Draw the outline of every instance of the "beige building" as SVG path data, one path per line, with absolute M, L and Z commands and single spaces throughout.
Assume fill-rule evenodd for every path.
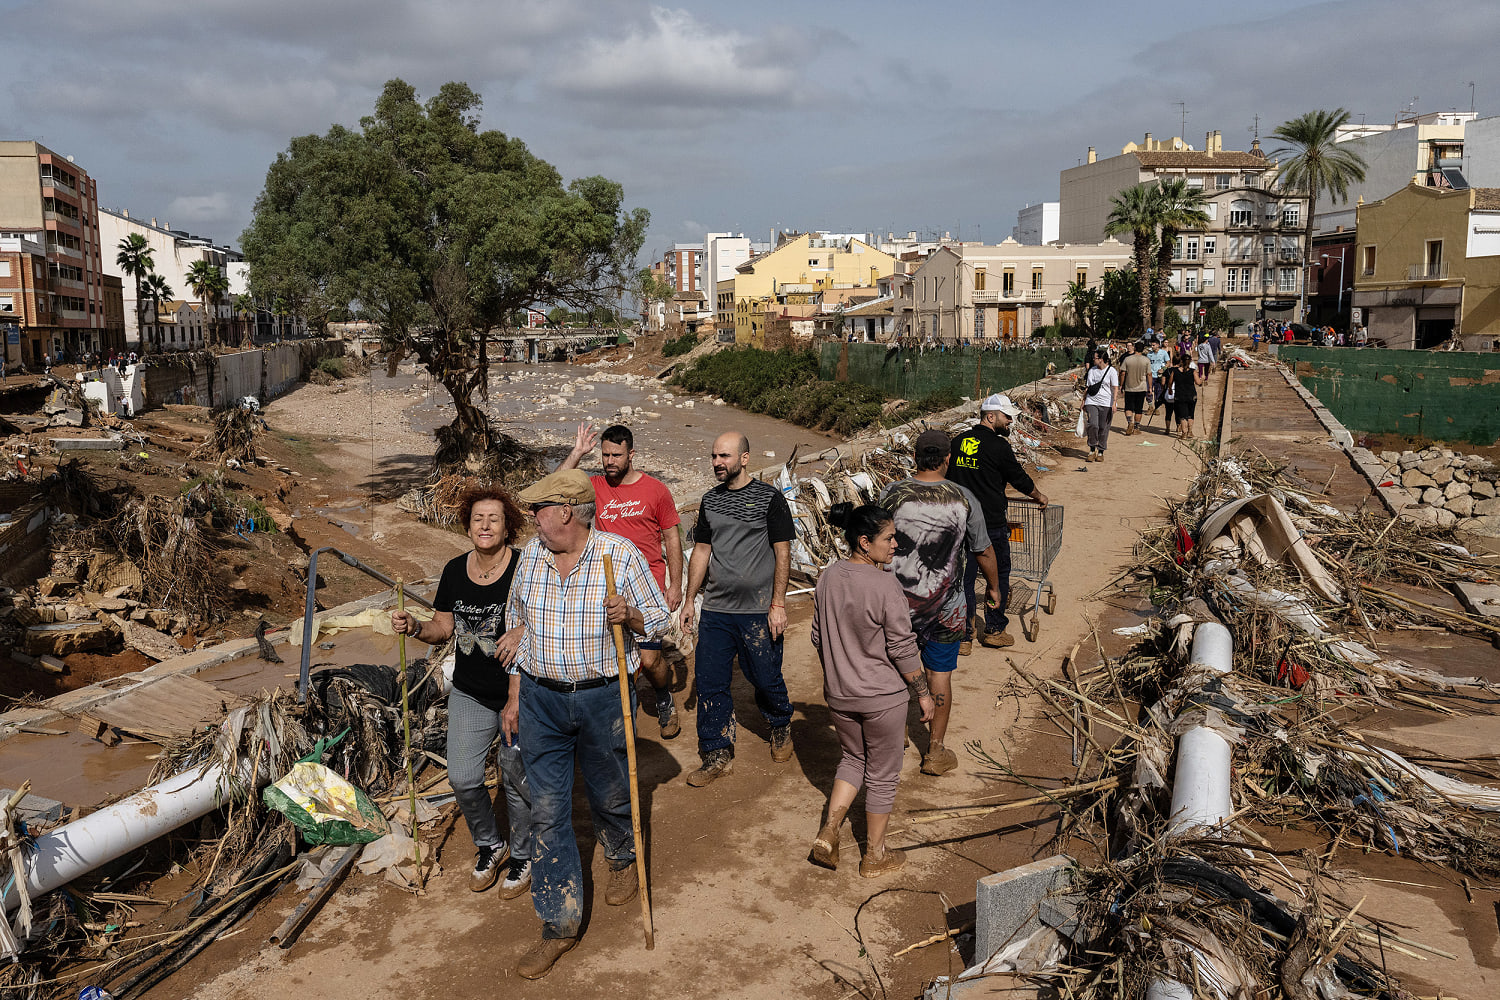
M 1469 350 L 1493 350 L 1500 339 L 1500 188 L 1440 189 L 1415 183 L 1385 199 L 1359 206 L 1356 244 L 1353 256 L 1353 303 L 1370 335 L 1392 349 L 1425 349 L 1453 339 Z
M 1102 239 L 1115 195 L 1134 185 L 1178 177 L 1206 194 L 1209 224 L 1200 230 L 1182 233 L 1175 246 L 1169 303 L 1186 319 L 1194 318 L 1199 310 L 1222 304 L 1234 318 L 1247 322 L 1259 318 L 1292 321 L 1303 286 L 1300 270 L 1307 198 L 1279 190 L 1277 165 L 1254 142 L 1250 151 L 1225 151 L 1218 131 L 1206 134 L 1204 150 L 1196 150 L 1179 137 L 1157 141 L 1147 132 L 1142 143 L 1127 143 L 1120 154 L 1100 160 L 1091 146 L 1085 164 L 1061 171 L 1059 237 L 1066 242 L 1090 242 Z
M 943 246 L 921 263 L 906 281 L 895 282 L 893 312 L 895 336 L 925 341 L 954 342 L 983 340 L 1028 341 L 1034 330 L 1055 320 L 1072 281 L 1081 281 L 1088 287 L 1098 287 L 1108 271 L 1129 266 L 1130 247 L 1111 238 L 1096 244 L 1028 246 L 1009 238 L 999 245 L 965 244 Z
M 720 339 L 725 339 L 725 330 L 732 330 L 734 343 L 763 346 L 765 335 L 765 314 L 776 306 L 787 304 L 788 288 L 798 295 L 842 288 L 873 287 L 879 279 L 890 275 L 899 268 L 896 258 L 855 237 L 843 234 L 803 233 L 785 239 L 774 250 L 751 259 L 737 267 L 733 278 L 717 282 L 715 318 Z

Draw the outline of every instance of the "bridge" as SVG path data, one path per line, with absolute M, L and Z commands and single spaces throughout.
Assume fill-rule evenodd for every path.
M 548 361 L 564 361 L 584 352 L 618 343 L 621 331 L 610 329 L 584 329 L 511 328 L 489 332 L 487 336 L 490 359 L 526 363 L 536 363 Z M 377 330 L 352 334 L 351 339 L 375 347 L 379 346 L 380 336 Z

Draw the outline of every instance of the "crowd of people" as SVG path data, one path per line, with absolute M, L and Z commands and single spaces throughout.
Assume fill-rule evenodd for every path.
M 429 620 L 401 610 L 390 614 L 394 631 L 433 645 L 454 641 L 454 667 L 448 705 L 447 756 L 450 782 L 476 850 L 469 888 L 513 898 L 529 890 L 542 935 L 517 963 L 520 976 L 540 979 L 577 943 L 583 921 L 583 868 L 573 826 L 573 775 L 581 773 L 593 830 L 609 867 L 604 903 L 620 906 L 636 898 L 639 883 L 632 825 L 630 777 L 618 689 L 623 663 L 632 702 L 649 693 L 663 740 L 681 733 L 664 643 L 693 648 L 699 766 L 685 780 L 699 789 L 732 774 L 738 731 L 732 689 L 736 662 L 767 725 L 770 761 L 782 765 L 794 758 L 793 707 L 782 671 L 794 516 L 783 492 L 751 476 L 749 440 L 733 430 L 715 438 L 710 457 L 717 484 L 701 497 L 691 529 L 691 556 L 685 560 L 677 506 L 665 484 L 635 467 L 630 428 L 581 426 L 560 468 L 514 496 L 498 485 L 469 490 L 458 510 L 472 548 L 445 564 Z M 984 399 L 976 426 L 955 438 L 933 429 L 917 437 L 914 472 L 863 505 L 837 504 L 829 516 L 844 531 L 848 555 L 819 574 L 811 632 L 842 757 L 809 855 L 813 864 L 838 868 L 841 826 L 863 788 L 867 834 L 858 874 L 873 879 L 901 869 L 905 856 L 884 843 L 909 732 L 921 751 L 921 774 L 940 777 L 959 765 L 948 743 L 955 669 L 977 640 L 988 649 L 1013 645 L 1006 614 L 1010 568 L 1007 486 L 1044 506 L 1049 502 L 1018 463 L 1006 437 L 1019 408 L 1004 394 Z M 495 753 L 506 807 L 504 829 L 484 777 Z M 591 476 L 578 469 L 598 445 L 601 471 Z M 974 587 L 981 572 L 987 585 L 980 615 Z M 615 625 L 625 634 L 623 654 L 615 646 Z M 518 546 L 527 519 L 535 536 Z

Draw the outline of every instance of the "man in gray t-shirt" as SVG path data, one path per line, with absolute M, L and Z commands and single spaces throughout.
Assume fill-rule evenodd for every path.
M 702 788 L 731 770 L 736 731 L 731 685 L 735 658 L 754 689 L 756 703 L 771 728 L 771 758 L 780 764 L 793 756 L 790 723 L 793 712 L 782 673 L 782 639 L 786 625 L 785 597 L 790 565 L 790 544 L 796 532 L 788 503 L 780 491 L 749 476 L 749 440 L 737 431 L 720 435 L 713 444 L 712 463 L 719 484 L 703 496 L 692 535 L 693 545 L 681 613 L 684 632 L 693 629 L 696 596 L 704 595 L 695 656 L 695 678 L 698 697 L 697 728 L 702 766 L 688 776 L 688 784 Z

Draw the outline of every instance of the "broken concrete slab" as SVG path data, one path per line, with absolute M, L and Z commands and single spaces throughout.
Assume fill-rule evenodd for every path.
M 1466 581 L 1453 581 L 1452 585 L 1456 595 L 1471 613 L 1493 619 L 1500 619 L 1500 586 L 1474 583 Z
M 80 450 L 121 450 L 124 446 L 123 438 L 115 437 L 108 438 L 50 438 L 49 442 L 56 451 Z
M 980 965 L 1013 942 L 1027 938 L 1044 924 L 1041 915 L 1044 901 L 1060 910 L 1068 909 L 1064 900 L 1076 867 L 1076 861 L 1067 855 L 1058 855 L 979 879 L 976 887 L 975 964 Z
M 27 652 L 36 655 L 48 654 L 61 658 L 72 653 L 100 649 L 109 645 L 115 634 L 110 628 L 96 621 L 90 621 L 35 625 L 28 628 L 25 634 L 25 647 Z

